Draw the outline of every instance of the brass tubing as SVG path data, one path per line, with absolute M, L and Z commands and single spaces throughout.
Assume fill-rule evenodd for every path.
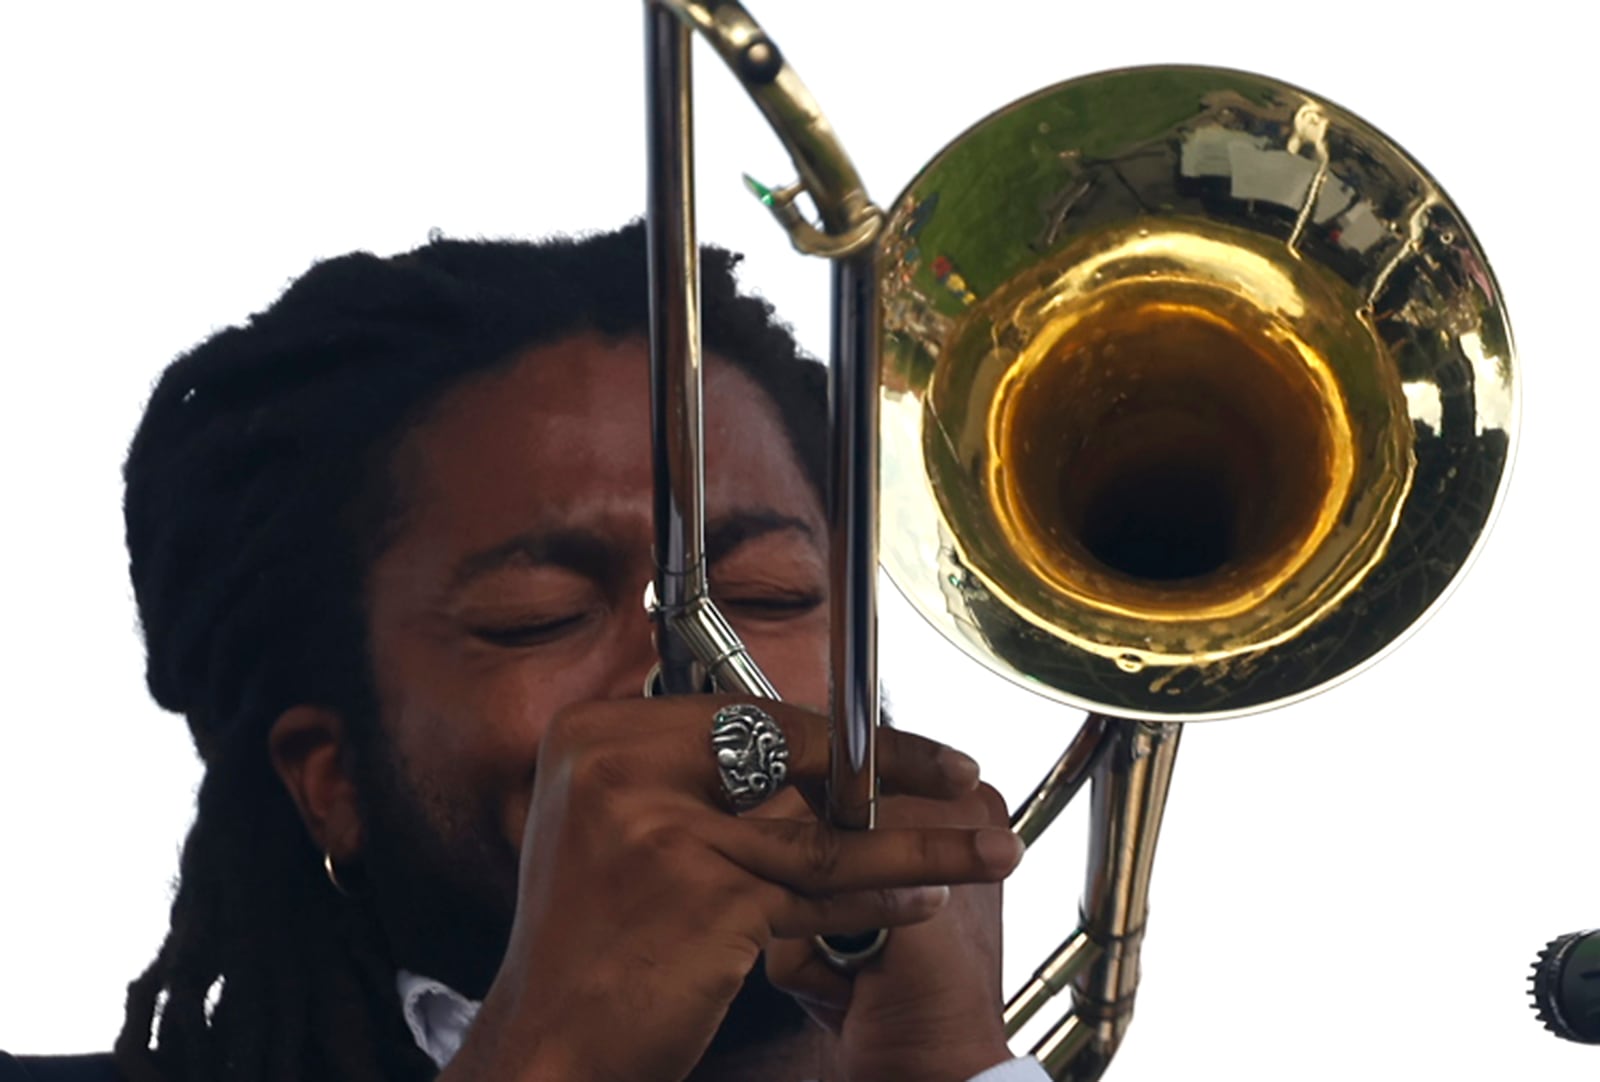
M 1074 931 L 1036 972 L 1028 984 L 1006 1004 L 1003 1017 L 1008 1038 L 1015 1037 L 1046 1003 L 1059 994 L 1068 990 L 1080 972 L 1097 957 L 1099 949 L 1080 927 Z
M 709 598 L 703 596 L 692 600 L 673 616 L 672 626 L 687 645 L 691 653 L 718 689 L 739 692 L 770 699 L 780 699 L 777 690 L 755 662 L 736 632 Z
M 1092 1061 L 1093 1054 L 1089 1043 L 1093 1033 L 1090 1027 L 1074 1014 L 1066 1014 L 1033 1050 L 1032 1054 L 1055 1082 L 1083 1082 L 1088 1079 L 1098 1078 L 1108 1064 L 1109 1058 Z
M 1107 747 L 1106 735 L 1112 723 L 1111 718 L 1091 713 L 1057 761 L 1011 819 L 1011 828 L 1030 846 L 1042 835 L 1068 805 L 1090 776 L 1097 757 Z
M 1139 978 L 1139 955 L 1147 914 L 1150 876 L 1182 725 L 1117 719 L 1112 723 L 1109 752 L 1097 758 L 1093 773 L 1089 855 L 1080 932 L 1098 947 L 1079 967 L 1073 982 L 1073 1021 L 1059 1026 L 1033 1050 L 1038 1059 L 1057 1063 L 1046 1067 L 1058 1082 L 1091 1082 L 1099 1077 L 1116 1052 L 1130 1022 Z
M 1144 929 L 1149 881 L 1170 779 L 1182 732 L 1181 723 L 1116 720 L 1113 750 L 1097 763 L 1091 807 L 1091 860 L 1086 877 L 1084 904 L 1087 932 L 1109 944 Z
M 787 210 L 788 198 L 772 206 L 798 250 L 836 260 L 871 248 L 881 223 L 881 212 L 869 199 L 856 170 L 818 104 L 774 41 L 736 0 L 653 0 L 698 32 L 719 55 L 766 118 L 775 136 L 782 142 L 801 178 L 798 187 L 810 197 L 820 219 L 820 230 Z
M 834 312 L 830 389 L 832 482 L 829 497 L 832 724 L 834 728 L 827 809 L 832 824 L 851 829 L 868 829 L 874 824 L 876 801 L 876 736 L 880 707 L 877 668 L 876 584 L 877 570 L 877 405 L 876 264 L 870 251 L 833 262 Z
M 650 286 L 651 401 L 656 569 L 654 603 L 657 626 L 660 690 L 667 695 L 702 691 L 705 675 L 674 619 L 695 599 L 706 596 L 703 499 L 704 483 L 699 270 L 694 211 L 690 33 L 670 12 L 648 2 L 645 6 L 648 192 L 647 230 Z

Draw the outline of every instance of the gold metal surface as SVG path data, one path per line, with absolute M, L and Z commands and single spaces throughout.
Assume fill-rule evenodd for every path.
M 881 250 L 884 333 L 882 555 L 892 578 L 924 616 L 981 662 L 1020 683 L 1082 708 L 1132 718 L 1191 720 L 1240 714 L 1295 700 L 1355 671 L 1389 648 L 1441 598 L 1486 529 L 1508 463 L 1515 407 L 1509 332 L 1488 266 L 1446 195 L 1404 153 L 1356 117 L 1285 84 L 1243 73 L 1194 67 L 1111 71 L 1050 88 L 988 117 L 941 152 L 891 208 Z
M 815 99 L 777 46 L 741 4 L 730 0 L 649 0 L 690 27 L 719 54 L 768 121 L 801 175 L 797 184 L 772 193 L 778 197 L 765 202 L 800 252 L 838 260 L 869 248 L 881 229 L 882 211 L 871 203 L 856 171 Z M 820 228 L 807 221 L 794 205 L 794 197 L 804 191 L 817 212 Z

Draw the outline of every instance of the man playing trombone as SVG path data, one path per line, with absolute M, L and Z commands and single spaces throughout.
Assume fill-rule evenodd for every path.
M 737 294 L 728 253 L 706 253 L 702 284 L 707 365 L 708 547 L 712 592 L 787 701 L 755 702 L 725 696 L 641 697 L 655 652 L 641 595 L 652 570 L 644 240 L 638 229 L 537 245 L 440 241 L 391 259 L 355 254 L 315 266 L 271 307 L 177 359 L 158 384 L 127 461 L 127 534 L 154 698 L 185 717 L 206 767 L 165 944 L 132 986 L 114 1056 L 0 1063 L 0 1079 L 117 1078 L 130 1082 L 449 1079 L 541 1082 L 821 1078 L 846 1082 L 997 1082 L 1044 1077 L 1034 1062 L 1010 1059 L 1000 1014 L 998 885 L 1022 856 L 1000 800 L 966 756 L 906 733 L 886 732 L 880 751 L 883 830 L 844 834 L 820 823 L 807 806 L 826 774 L 827 616 L 823 378 L 760 301 Z M 815 935 L 893 928 L 884 953 L 853 975 L 831 968 L 811 946 Z

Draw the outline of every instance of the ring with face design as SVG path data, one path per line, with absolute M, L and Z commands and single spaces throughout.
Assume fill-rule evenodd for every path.
M 711 742 L 725 796 L 733 811 L 744 812 L 759 805 L 772 796 L 783 784 L 788 771 L 789 751 L 783 732 L 768 712 L 749 704 L 734 704 L 719 709 L 713 717 Z

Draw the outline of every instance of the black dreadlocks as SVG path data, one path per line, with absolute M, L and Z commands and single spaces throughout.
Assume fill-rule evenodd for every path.
M 267 754 L 267 731 L 283 710 L 300 703 L 326 704 L 359 725 L 376 717 L 365 635 L 363 577 L 401 513 L 388 461 L 404 434 L 450 389 L 534 346 L 586 331 L 623 338 L 647 333 L 644 230 L 636 224 L 615 234 L 541 243 L 438 241 L 394 259 L 356 253 L 316 265 L 247 325 L 224 330 L 170 365 L 156 387 L 126 463 L 126 525 L 132 577 L 148 651 L 147 683 L 160 705 L 184 714 L 206 767 L 195 821 L 184 847 L 169 933 L 152 965 L 131 985 L 115 1060 L 130 1082 L 314 1082 L 400 1082 L 431 1077 L 433 1069 L 406 1032 L 385 945 L 368 910 L 334 892 Z M 709 248 L 702 259 L 705 344 L 755 378 L 776 404 L 794 449 L 820 495 L 825 468 L 824 372 L 803 359 L 767 303 L 737 293 L 732 254 Z

